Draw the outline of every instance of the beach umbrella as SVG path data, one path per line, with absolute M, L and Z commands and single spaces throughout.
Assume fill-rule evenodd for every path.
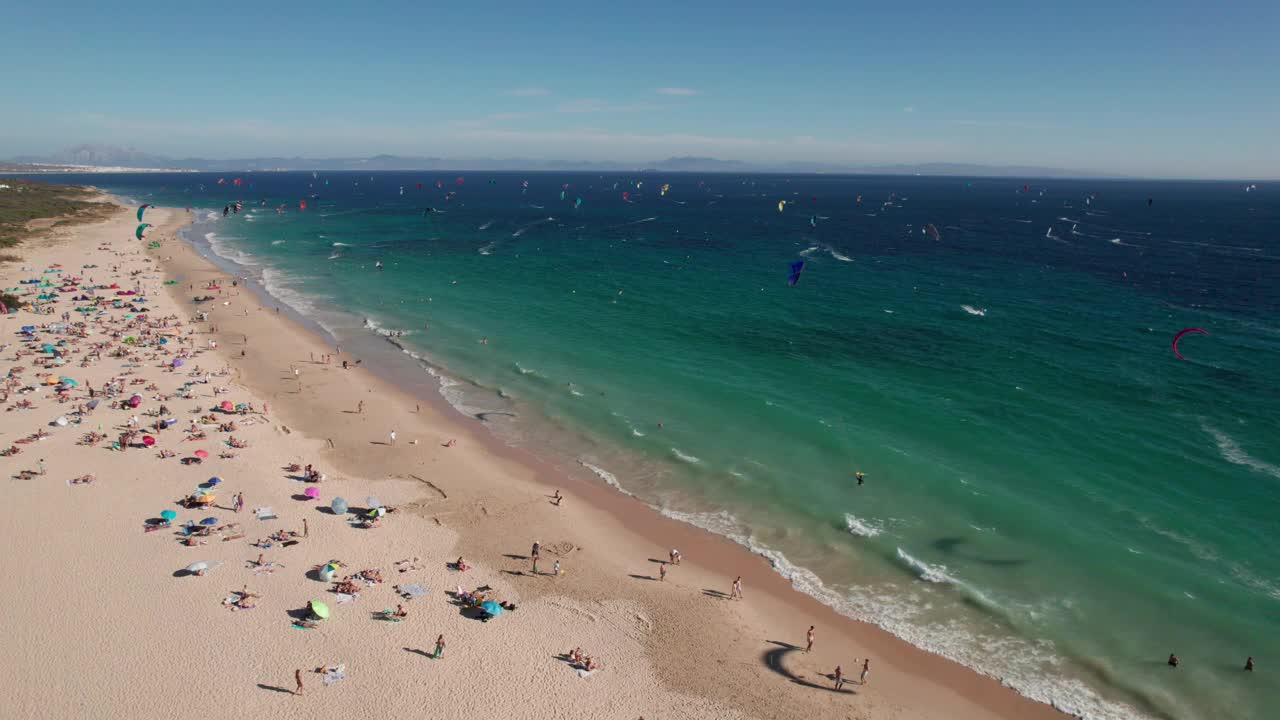
M 176 518 L 176 512 L 172 510 L 167 509 L 160 512 L 160 517 L 165 520 L 172 520 Z
M 220 409 L 225 411 L 229 411 L 233 410 L 233 404 L 229 401 L 225 400 L 220 403 Z
M 217 524 L 218 521 L 216 517 L 209 516 L 205 518 L 200 521 L 200 525 L 209 526 Z
M 326 582 L 330 582 L 338 569 L 338 566 L 332 563 L 327 563 L 322 568 L 319 574 L 322 581 Z
M 174 358 L 171 363 L 172 367 L 181 367 L 184 363 L 183 359 L 179 358 Z
M 372 508 L 381 507 L 382 505 L 381 501 L 375 496 L 368 496 L 366 500 L 367 507 Z
M 142 439 L 143 446 L 149 447 L 154 446 L 156 442 L 155 438 L 146 434 Z
M 55 352 L 55 347 L 51 344 L 46 343 L 42 345 L 42 352 Z
M 199 458 L 204 459 L 208 457 L 208 452 L 202 449 L 201 450 L 197 450 L 192 454 Z
M 127 404 L 128 404 L 130 408 L 137 408 L 140 404 L 142 399 L 139 395 L 135 395 L 130 397 Z
M 330 611 L 328 607 L 324 602 L 314 600 L 309 603 L 309 610 L 317 617 L 321 619 L 327 619 L 330 615 Z
M 336 514 L 340 515 L 345 514 L 348 510 L 348 505 L 346 500 L 341 497 L 335 497 L 331 502 L 331 510 Z
M 59 416 L 53 423 L 59 427 L 65 427 L 70 423 L 65 416 Z
M 304 492 L 305 496 L 310 499 L 317 499 L 320 494 L 319 489 L 313 486 L 307 488 Z
M 210 563 L 207 561 L 198 561 L 188 565 L 185 569 L 189 572 L 194 573 L 200 571 L 206 570 L 210 568 Z
M 74 387 L 78 386 L 78 381 L 75 380 L 69 377 L 64 376 L 59 379 L 62 384 Z
M 207 483 L 211 485 L 216 485 L 222 482 L 221 478 L 215 476 L 208 479 Z
M 491 600 L 481 603 L 481 609 L 490 615 L 495 617 L 501 615 L 503 611 L 503 607 L 496 602 Z

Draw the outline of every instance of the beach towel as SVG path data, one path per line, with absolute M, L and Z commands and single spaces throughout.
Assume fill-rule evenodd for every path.
M 325 685 L 329 685 L 345 678 L 345 665 L 339 665 L 337 666 L 327 668 L 327 672 L 323 676 L 323 681 Z
M 358 598 L 358 594 L 336 593 L 336 604 L 348 604 L 354 602 Z
M 276 515 L 271 507 L 261 507 L 259 508 L 255 508 L 254 512 L 259 520 L 264 520 L 278 519 L 278 516 Z
M 419 584 L 413 583 L 411 584 L 403 584 L 396 587 L 397 592 L 407 599 L 413 599 L 425 595 L 428 590 Z

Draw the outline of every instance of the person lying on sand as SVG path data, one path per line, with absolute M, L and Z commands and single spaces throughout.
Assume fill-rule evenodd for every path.
M 470 570 L 472 568 L 468 565 L 467 565 L 463 557 L 459 557 L 456 562 L 452 566 L 452 568 L 463 572 Z

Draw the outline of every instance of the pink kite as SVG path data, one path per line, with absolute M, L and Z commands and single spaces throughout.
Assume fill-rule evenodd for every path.
M 1187 359 L 1178 351 L 1178 343 L 1180 338 L 1185 334 L 1194 332 L 1208 336 L 1208 332 L 1202 329 L 1194 327 L 1190 327 L 1178 331 L 1173 337 L 1171 344 L 1173 353 L 1180 359 L 1185 360 Z

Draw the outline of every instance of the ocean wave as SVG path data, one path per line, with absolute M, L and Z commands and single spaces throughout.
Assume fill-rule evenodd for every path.
M 290 285 L 290 278 L 280 271 L 266 266 L 261 272 L 261 282 L 263 287 L 270 295 L 302 315 L 311 315 L 315 309 L 315 304 L 303 294 L 293 289 Z
M 1080 680 L 1053 674 L 1047 669 L 1061 665 L 1062 659 L 1046 644 L 1012 636 L 998 637 L 976 632 L 955 620 L 943 622 L 922 621 L 920 616 L 927 606 L 927 599 L 902 595 L 899 589 L 891 587 L 883 591 L 868 587 L 853 587 L 843 591 L 827 586 L 815 573 L 788 560 L 784 554 L 756 542 L 748 530 L 730 512 L 698 513 L 659 508 L 660 514 L 726 537 L 769 561 L 773 569 L 797 590 L 814 598 L 848 617 L 873 624 L 915 646 L 971 668 L 1000 682 L 1029 698 L 1047 704 L 1073 716 L 1101 720 L 1133 720 L 1146 717 L 1130 706 L 1106 699 Z
M 1216 442 L 1219 453 L 1221 457 L 1231 463 L 1247 467 L 1258 472 L 1280 479 L 1280 468 L 1250 455 L 1240 447 L 1235 440 L 1225 433 L 1206 424 L 1202 424 L 1202 429 L 1213 437 Z
M 966 304 L 960 306 L 963 310 L 969 314 L 977 316 L 986 316 L 986 308 L 976 308 Z
M 204 238 L 212 252 L 222 258 L 243 266 L 253 266 L 261 264 L 253 256 L 238 249 L 230 244 L 216 233 L 210 232 L 205 234 Z
M 478 253 L 482 255 L 491 255 L 493 250 L 497 243 L 496 242 L 492 242 L 478 249 Z
M 271 240 L 271 245 L 276 246 L 283 244 L 284 244 L 288 241 L 285 240 L 273 240 L 272 242 Z
M 844 515 L 846 527 L 850 533 L 857 536 L 869 538 L 879 536 L 882 532 L 882 527 L 879 522 L 871 520 L 863 520 L 850 513 Z
M 545 223 L 554 221 L 554 217 L 548 217 L 527 225 L 516 230 L 511 236 L 513 238 L 521 236 L 530 229 Z
M 627 491 L 619 482 L 616 476 L 606 470 L 579 458 L 579 464 L 590 471 L 609 485 L 625 495 L 634 496 L 631 492 Z
M 518 361 L 515 364 L 516 369 L 523 375 L 530 375 L 534 376 L 541 377 L 540 373 L 534 369 L 530 368 L 526 368 L 522 366 Z
M 896 553 L 899 560 L 921 579 L 929 582 L 943 584 L 953 584 L 956 580 L 948 574 L 946 566 L 942 565 L 931 565 L 910 555 L 900 548 L 896 548 Z
M 670 450 L 675 457 L 684 462 L 693 464 L 700 462 L 700 459 L 694 456 L 686 454 L 679 449 L 674 447 L 670 448 Z
M 333 247 L 349 247 L 350 245 L 346 243 L 340 242 L 334 242 L 330 245 Z
M 476 229 L 483 231 L 488 229 L 494 224 L 495 220 L 489 220 L 481 225 Z

